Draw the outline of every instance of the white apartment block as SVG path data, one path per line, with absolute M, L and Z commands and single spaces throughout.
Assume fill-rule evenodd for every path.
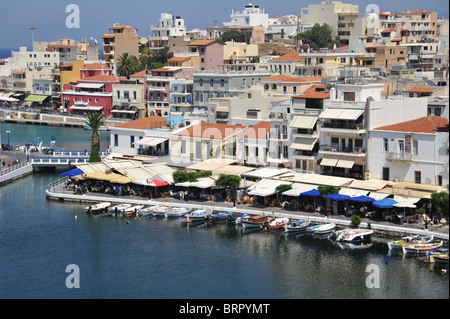
M 231 20 L 230 22 L 224 22 L 223 25 L 226 26 L 252 27 L 257 26 L 264 26 L 267 30 L 269 23 L 269 15 L 264 12 L 264 9 L 261 9 L 258 5 L 254 5 L 250 3 L 245 6 L 245 8 L 242 12 L 233 10 L 230 16 Z

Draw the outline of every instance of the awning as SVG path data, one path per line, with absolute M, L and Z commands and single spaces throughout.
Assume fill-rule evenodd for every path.
M 292 185 L 292 189 L 286 191 L 281 194 L 284 196 L 293 196 L 295 197 L 300 196 L 301 193 L 305 193 L 310 191 L 313 190 L 317 190 L 315 189 L 319 186 L 316 185 L 300 183 L 294 183 L 290 185 Z
M 336 165 L 336 167 L 347 168 L 352 168 L 355 162 L 355 160 L 353 159 L 339 159 L 339 160 Z
M 290 124 L 290 127 L 296 128 L 311 129 L 314 127 L 318 118 L 317 116 L 300 115 L 298 116 L 294 116 L 294 117 Z
M 103 109 L 103 107 L 101 106 L 73 106 L 69 108 L 73 110 L 95 111 L 98 111 Z
M 321 162 L 320 165 L 323 166 L 328 166 L 335 167 L 338 162 L 338 160 L 339 159 L 335 158 L 324 157 Z
M 153 147 L 164 142 L 168 140 L 168 138 L 152 137 L 144 137 L 144 138 L 138 141 L 134 142 L 134 145 L 141 145 L 151 147 Z
M 219 106 L 216 108 L 216 112 L 224 112 L 229 113 L 230 109 L 230 107 L 228 106 Z
M 136 113 L 136 110 L 113 110 L 110 112 L 115 113 L 121 113 L 132 114 Z
M 25 101 L 40 102 L 44 101 L 48 96 L 46 95 L 29 95 L 25 100 Z
M 85 172 L 80 169 L 76 168 L 71 170 L 58 174 L 60 175 L 58 176 L 67 176 L 71 177 L 79 175 L 84 174 L 84 173 Z
M 331 119 L 350 120 L 355 120 L 364 113 L 364 110 L 356 109 L 327 109 L 318 117 L 325 119 Z
M 103 87 L 105 85 L 101 83 L 81 83 L 76 85 L 77 88 L 93 88 L 98 89 Z
M 291 144 L 290 148 L 293 149 L 301 150 L 310 151 L 314 148 L 315 143 L 317 142 L 318 138 L 296 138 L 294 142 Z

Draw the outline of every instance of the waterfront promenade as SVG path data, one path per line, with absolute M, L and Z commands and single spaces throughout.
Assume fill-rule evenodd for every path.
M 47 198 L 52 200 L 75 201 L 86 203 L 97 203 L 101 202 L 124 203 L 149 206 L 160 205 L 180 207 L 185 207 L 191 209 L 211 209 L 217 211 L 231 211 L 253 215 L 271 215 L 275 217 L 287 217 L 293 219 L 308 219 L 312 222 L 319 223 L 334 223 L 339 226 L 346 227 L 351 225 L 350 218 L 343 215 L 333 215 L 329 218 L 321 213 L 316 212 L 296 211 L 286 210 L 279 207 L 254 207 L 250 204 L 238 204 L 234 208 L 232 202 L 221 201 L 221 202 L 191 200 L 187 201 L 183 201 L 172 198 L 168 198 L 148 199 L 136 196 L 116 196 L 100 193 L 96 193 L 74 194 L 72 190 L 66 188 L 62 179 L 49 185 L 46 191 Z M 395 225 L 391 222 L 385 221 L 374 221 L 363 217 L 360 227 L 365 228 L 369 227 L 375 231 L 389 235 L 396 236 L 408 234 L 413 234 L 417 235 L 426 234 L 433 234 L 435 238 L 443 239 L 448 241 L 449 237 L 449 227 L 428 224 L 428 229 L 425 229 L 425 225 L 417 224 L 411 224 Z

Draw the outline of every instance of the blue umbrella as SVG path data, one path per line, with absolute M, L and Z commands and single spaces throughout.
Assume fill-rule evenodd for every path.
M 367 196 L 357 196 L 359 197 L 354 197 L 350 198 L 351 201 L 362 202 L 373 202 L 376 200 L 372 198 Z
M 373 205 L 374 206 L 382 208 L 392 208 L 394 204 L 397 204 L 398 202 L 390 198 L 386 198 L 381 200 L 375 201 L 372 203 Z
M 324 197 L 327 198 L 334 200 L 346 200 L 350 199 L 350 197 L 346 195 L 342 195 L 337 193 L 333 194 L 327 195 Z
M 300 196 L 304 196 L 317 197 L 321 195 L 321 193 L 316 189 L 312 189 L 312 190 L 301 193 L 300 192 Z
M 79 175 L 84 174 L 84 173 L 85 172 L 80 169 L 76 168 L 71 170 L 58 174 L 60 175 L 58 176 L 67 176 L 71 177 Z

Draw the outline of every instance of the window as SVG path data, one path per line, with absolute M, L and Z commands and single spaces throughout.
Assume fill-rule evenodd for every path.
M 344 92 L 344 101 L 355 101 L 355 92 Z
M 415 171 L 414 173 L 415 179 L 415 183 L 421 183 L 421 171 Z
M 118 146 L 118 134 L 114 134 L 114 146 Z
M 120 95 L 120 91 L 117 91 L 117 98 L 120 99 L 121 93 Z
M 417 140 L 413 140 L 413 153 L 414 155 L 418 155 L 418 142 Z
M 404 153 L 405 151 L 405 147 L 404 140 L 400 140 L 398 141 L 399 151 L 400 153 Z
M 135 91 L 133 91 L 134 99 L 135 101 L 137 98 L 137 92 Z
M 442 175 L 438 175 L 438 185 L 441 186 L 442 186 L 443 182 L 443 178 Z
M 186 142 L 187 141 L 183 140 L 181 142 L 181 154 L 185 154 L 186 152 Z
M 130 148 L 134 148 L 134 144 L 135 138 L 134 136 L 130 136 Z
M 387 138 L 383 138 L 383 151 L 385 152 L 389 152 L 389 139 Z

